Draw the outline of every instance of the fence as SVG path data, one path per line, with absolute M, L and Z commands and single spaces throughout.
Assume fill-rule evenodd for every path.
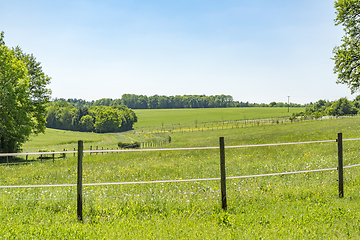
M 221 190 L 221 205 L 222 209 L 227 210 L 226 179 L 234 179 L 249 178 L 270 176 L 294 174 L 303 173 L 336 170 L 338 171 L 338 193 L 340 198 L 344 197 L 343 176 L 343 169 L 360 166 L 360 164 L 357 164 L 343 167 L 343 141 L 351 141 L 360 140 L 360 138 L 346 139 L 342 139 L 342 133 L 338 133 L 337 140 L 306 141 L 302 142 L 278 143 L 260 144 L 250 145 L 225 146 L 224 140 L 223 136 L 219 138 L 219 147 L 204 147 L 182 148 L 145 149 L 111 150 L 83 150 L 83 141 L 79 140 L 78 143 L 78 149 L 73 151 L 25 153 L 1 153 L 0 156 L 14 156 L 31 155 L 52 154 L 77 153 L 78 159 L 78 163 L 77 184 L 66 184 L 44 185 L 20 185 L 0 186 L 0 188 L 25 188 L 48 187 L 77 187 L 77 215 L 79 220 L 83 220 L 82 209 L 83 204 L 82 193 L 83 186 L 95 186 L 114 185 L 137 184 L 163 183 L 186 182 L 220 180 Z M 206 149 L 220 149 L 220 178 L 187 179 L 167 180 L 146 181 L 124 182 L 98 183 L 82 183 L 82 161 L 84 153 L 122 152 L 133 152 L 156 151 L 168 151 L 191 150 L 203 150 Z M 318 169 L 310 170 L 275 173 L 241 176 L 226 177 L 225 166 L 225 148 L 237 148 L 260 147 L 268 146 L 291 145 L 318 143 L 327 143 L 329 142 L 337 142 L 338 162 L 338 166 L 335 168 Z
M 325 116 L 320 118 L 306 117 L 299 117 L 292 120 L 289 116 L 279 117 L 259 118 L 251 119 L 227 120 L 208 122 L 203 122 L 197 123 L 197 122 L 189 124 L 183 123 L 184 124 L 177 123 L 179 124 L 164 125 L 160 128 L 161 127 L 154 128 L 154 126 L 151 126 L 136 128 L 135 132 L 144 133 L 148 133 L 159 134 L 161 133 L 166 134 L 178 132 L 185 133 L 185 132 L 204 131 L 209 131 L 229 129 L 251 127 L 269 125 L 289 123 L 296 121 L 305 121 L 320 120 L 337 118 L 354 117 L 357 115 L 351 116 Z
M 0 157 L 6 157 L 6 163 L 0 163 L 0 165 L 10 165 L 25 164 L 39 162 L 54 161 L 59 158 L 66 158 L 66 154 L 74 154 L 74 158 L 77 151 L 75 147 L 72 152 L 72 150 L 63 149 L 63 151 L 52 151 L 48 152 L 40 151 L 36 153 L 35 152 L 31 153 L 3 153 L 5 154 L 0 153 Z M 171 143 L 171 138 L 169 135 L 166 140 L 147 142 L 139 142 L 131 145 L 127 145 L 119 148 L 119 147 L 115 149 L 111 148 L 104 149 L 104 147 L 99 148 L 99 146 L 92 146 L 89 147 L 89 151 L 84 151 L 86 152 L 98 154 L 99 153 L 104 153 L 115 152 L 112 150 L 117 150 L 130 149 L 134 148 L 136 149 L 153 148 L 160 147 L 168 143 Z M 14 157 L 17 156 L 25 156 L 25 161 L 15 162 L 9 162 L 8 157 Z M 36 159 L 40 159 L 40 161 L 29 161 L 28 157 L 35 155 L 41 155 Z M 59 157 L 54 155 L 59 154 Z M 49 158 L 51 160 L 45 160 Z

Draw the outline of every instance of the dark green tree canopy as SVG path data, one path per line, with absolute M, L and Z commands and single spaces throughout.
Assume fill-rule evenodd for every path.
M 131 94 L 123 94 L 121 98 L 117 99 L 104 98 L 94 101 L 87 101 L 80 99 L 73 98 L 67 99 L 59 98 L 55 98 L 53 102 L 61 101 L 65 101 L 77 108 L 81 107 L 104 106 L 113 106 L 124 105 L 132 109 L 165 109 L 188 108 L 214 108 L 237 107 L 287 107 L 287 104 L 280 102 L 275 102 L 271 105 L 263 103 L 260 104 L 256 103 L 234 101 L 232 96 L 228 95 L 212 95 L 208 96 L 204 95 L 179 95 L 173 96 L 155 95 L 151 96 Z M 302 105 L 290 102 L 289 107 L 301 107 Z
M 110 132 L 119 132 L 133 129 L 133 125 L 137 120 L 136 114 L 130 109 L 125 106 L 102 106 L 82 107 L 76 108 L 68 102 L 64 101 L 57 101 L 48 104 L 47 111 L 46 126 L 50 128 L 90 132 L 92 131 L 101 133 Z
M 358 91 L 360 86 L 360 0 L 339 0 L 335 2 L 336 16 L 335 21 L 335 25 L 343 25 L 344 35 L 341 40 L 342 42 L 341 46 L 336 46 L 333 50 L 334 55 L 333 60 L 335 60 L 334 72 L 338 76 L 337 83 L 346 84 L 350 89 L 352 93 Z

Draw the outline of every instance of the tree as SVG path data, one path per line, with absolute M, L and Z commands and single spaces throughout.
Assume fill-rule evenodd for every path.
M 101 133 L 112 132 L 119 132 L 122 124 L 122 119 L 119 115 L 115 110 L 107 109 L 107 110 L 99 112 L 96 118 L 94 126 L 97 131 Z
M 272 102 L 268 105 L 271 107 L 275 107 L 276 106 L 276 102 L 272 101 L 274 102 Z
M 345 33 L 341 40 L 343 45 L 337 46 L 332 50 L 334 55 L 333 60 L 335 60 L 334 72 L 338 76 L 337 83 L 346 84 L 350 89 L 352 93 L 358 91 L 360 86 L 360 16 L 360 0 L 337 0 L 335 2 L 336 16 L 335 21 L 335 25 L 342 25 Z
M 327 110 L 329 115 L 338 116 L 350 115 L 357 114 L 357 110 L 358 111 L 353 105 L 352 102 L 351 102 L 345 98 L 340 98 L 340 99 L 332 104 Z
M 94 119 L 93 117 L 89 115 L 84 115 L 86 116 L 82 116 L 79 122 L 80 128 L 81 131 L 90 132 L 92 132 L 94 129 Z
M 32 133 L 37 134 L 45 131 L 45 103 L 49 100 L 50 92 L 45 86 L 51 81 L 48 76 L 43 73 L 40 64 L 36 60 L 34 56 L 26 54 L 18 47 L 11 49 L 5 46 L 4 37 L 4 32 L 1 32 L 0 37 L 0 152 L 15 152 L 19 150 L 21 146 L 29 137 Z

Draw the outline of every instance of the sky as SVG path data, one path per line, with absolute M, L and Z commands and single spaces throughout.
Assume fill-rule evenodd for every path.
M 323 99 L 332 101 L 344 96 L 352 100 L 357 94 L 352 95 L 346 85 L 335 84 L 337 77 L 333 72 L 332 49 L 340 44 L 343 33 L 342 26 L 334 26 L 335 10 L 333 1 L 325 0 L 303 0 L 299 1 L 279 0 L 260 0 L 256 1 L 234 0 L 166 0 L 101 0 L 65 0 L 61 1 L 33 0 L 0 0 L 0 30 L 5 32 L 5 44 L 10 47 L 20 46 L 25 53 L 32 53 L 41 64 L 45 73 L 52 78 L 50 86 L 53 98 L 73 98 L 89 100 L 104 98 L 120 98 L 125 93 L 151 96 L 156 94 L 169 96 L 174 95 L 196 94 L 215 95 L 223 94 L 230 95 L 237 101 L 261 103 L 286 102 L 290 95 L 290 102 L 303 104 Z

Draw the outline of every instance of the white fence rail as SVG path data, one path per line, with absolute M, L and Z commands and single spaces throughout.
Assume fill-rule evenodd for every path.
M 343 167 L 343 152 L 342 141 L 353 141 L 360 140 L 360 138 L 342 139 L 342 134 L 338 132 L 338 138 L 334 140 L 306 141 L 300 142 L 278 143 L 259 144 L 247 145 L 224 146 L 224 139 L 220 137 L 220 146 L 208 147 L 176 148 L 146 149 L 97 150 L 83 150 L 83 142 L 79 140 L 78 147 L 78 151 L 41 152 L 25 153 L 1 153 L 0 157 L 9 156 L 39 155 L 54 154 L 61 154 L 78 153 L 78 180 L 77 184 L 63 184 L 41 185 L 16 185 L 0 186 L 0 189 L 7 188 L 28 188 L 51 187 L 73 187 L 77 186 L 78 192 L 77 194 L 78 198 L 78 219 L 82 221 L 82 186 L 89 186 L 119 185 L 138 184 L 145 184 L 166 183 L 183 182 L 206 181 L 221 180 L 221 192 L 222 208 L 226 210 L 227 206 L 226 199 L 226 179 L 236 179 L 272 176 L 305 173 L 311 172 L 332 171 L 337 170 L 339 179 L 339 197 L 343 197 L 343 168 L 350 168 L 360 166 L 360 164 L 351 165 Z M 207 149 L 220 149 L 220 154 L 221 158 L 220 164 L 222 169 L 220 178 L 183 179 L 169 180 L 142 181 L 126 182 L 96 183 L 82 183 L 82 163 L 83 153 L 99 153 L 122 152 L 136 152 L 159 151 L 170 151 L 193 150 L 205 150 Z M 263 174 L 242 176 L 225 177 L 225 153 L 224 149 L 256 147 L 277 146 L 305 144 L 320 143 L 328 143 L 331 142 L 337 142 L 338 148 L 338 167 L 322 169 L 304 170 L 288 172 Z

